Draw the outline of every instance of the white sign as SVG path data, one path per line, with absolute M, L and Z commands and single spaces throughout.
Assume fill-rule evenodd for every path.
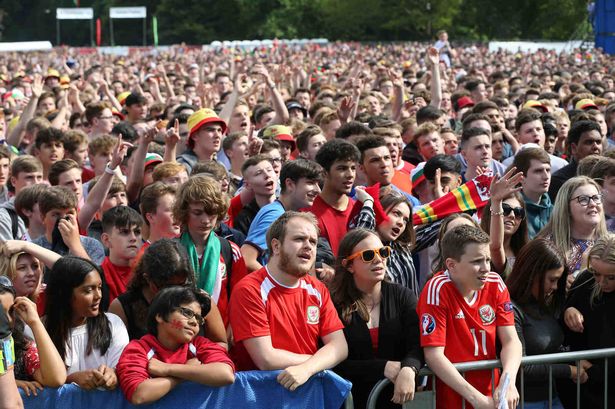
M 56 19 L 61 20 L 89 20 L 93 19 L 94 14 L 93 12 L 93 8 L 56 8 Z
M 110 7 L 109 14 L 110 18 L 115 19 L 139 19 L 146 18 L 147 14 L 146 7 Z
M 52 44 L 48 41 L 33 41 L 31 42 L 0 42 L 0 52 L 28 51 L 43 50 L 52 50 Z

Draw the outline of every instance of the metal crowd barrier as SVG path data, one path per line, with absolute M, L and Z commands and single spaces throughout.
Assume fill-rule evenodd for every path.
M 526 356 L 522 358 L 521 365 L 544 364 L 549 364 L 549 409 L 551 409 L 553 400 L 552 391 L 552 364 L 576 361 L 576 366 L 580 366 L 580 360 L 604 359 L 604 409 L 608 408 L 608 359 L 615 356 L 615 348 L 600 349 L 561 353 Z M 403 406 L 407 409 L 436 409 L 435 377 L 432 377 L 432 391 L 415 393 L 415 400 L 408 402 Z M 494 390 L 494 369 L 502 367 L 500 360 L 483 360 L 485 361 L 467 362 L 454 364 L 455 368 L 461 373 L 478 370 L 492 370 L 492 385 Z M 375 409 L 380 392 L 391 382 L 385 378 L 377 383 L 370 393 L 367 404 L 367 409 Z M 524 409 L 524 374 L 520 367 L 519 374 L 521 386 L 519 408 Z M 580 373 L 577 373 L 576 392 L 576 408 L 581 409 L 580 394 Z M 418 376 L 427 376 L 434 375 L 432 371 L 425 367 L 420 370 Z M 465 399 L 462 406 L 465 409 Z M 418 401 L 416 405 L 412 402 Z

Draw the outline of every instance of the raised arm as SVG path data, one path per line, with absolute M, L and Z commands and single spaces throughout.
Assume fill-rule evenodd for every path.
M 276 115 L 272 120 L 270 124 L 286 124 L 289 120 L 289 114 L 281 94 L 277 88 L 275 83 L 269 74 L 269 72 L 265 66 L 260 64 L 253 67 L 253 72 L 254 72 L 262 76 L 266 84 L 270 91 L 272 101 L 272 105 L 275 111 Z
M 440 76 L 439 57 L 439 51 L 434 47 L 429 47 L 427 51 L 427 55 L 429 63 L 431 70 L 431 84 L 430 88 L 431 94 L 431 100 L 430 104 L 434 107 L 439 109 L 441 104 L 442 98 L 442 92 Z
M 504 175 L 500 178 L 495 176 L 496 179 L 492 182 L 490 190 L 491 196 L 491 205 L 490 210 L 491 214 L 490 233 L 490 246 L 491 260 L 495 270 L 498 274 L 502 275 L 506 265 L 506 256 L 504 246 L 504 217 L 502 205 L 502 201 L 507 197 L 521 189 L 520 187 L 514 187 L 520 183 L 524 175 L 520 172 L 515 174 L 516 168 L 513 167 Z
M 15 253 L 25 252 L 34 257 L 44 264 L 47 268 L 51 269 L 55 263 L 61 256 L 57 253 L 30 242 L 19 240 L 9 240 L 4 242 L 3 251 L 4 255 L 8 257 Z
M 12 131 L 8 135 L 6 139 L 8 144 L 15 147 L 19 147 L 27 124 L 34 116 L 39 99 L 43 91 L 43 79 L 35 75 L 31 89 L 32 91 L 32 95 L 28 103 L 24 109 L 18 123 Z
M 133 154 L 135 158 L 133 162 L 132 167 L 127 183 L 126 189 L 129 202 L 131 203 L 137 200 L 143 183 L 144 169 L 143 163 L 145 162 L 145 158 L 147 154 L 149 145 L 153 140 L 157 131 L 156 128 L 150 128 L 141 135 L 139 139 L 139 145 Z
M 111 187 L 115 172 L 110 172 L 106 169 L 96 184 L 91 190 L 84 205 L 80 210 L 78 217 L 79 226 L 85 230 L 90 224 L 96 213 L 101 207 Z M 120 165 L 124 158 L 130 144 L 122 141 L 122 135 L 120 134 L 113 152 L 112 158 L 108 165 L 109 169 L 114 171 Z
M 40 367 L 35 371 L 33 376 L 35 380 L 44 386 L 53 387 L 61 387 L 66 381 L 67 375 L 65 365 L 40 319 L 37 312 L 36 304 L 26 297 L 16 297 L 13 307 L 18 316 L 31 328 L 38 352 L 40 363 Z

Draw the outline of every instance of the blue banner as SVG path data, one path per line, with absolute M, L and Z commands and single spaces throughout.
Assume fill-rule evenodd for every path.
M 219 388 L 205 386 L 190 382 L 183 382 L 167 395 L 155 403 L 137 406 L 140 408 L 154 409 L 171 408 L 193 409 L 218 408 L 241 408 L 248 404 L 251 409 L 266 408 L 311 409 L 316 408 L 337 409 L 341 407 L 352 387 L 351 383 L 327 370 L 314 376 L 305 384 L 293 392 L 287 390 L 277 383 L 276 378 L 280 371 L 249 371 L 236 373 L 236 379 L 233 385 Z M 75 385 L 65 385 L 59 389 L 46 388 L 36 397 L 27 397 L 22 393 L 25 409 L 53 409 L 60 408 L 83 409 L 105 409 L 110 408 L 119 409 L 138 408 L 125 399 L 119 388 L 113 391 L 85 391 Z

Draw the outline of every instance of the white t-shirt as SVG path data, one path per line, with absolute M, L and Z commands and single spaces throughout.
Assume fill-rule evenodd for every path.
M 122 352 L 129 341 L 128 333 L 122 320 L 116 315 L 109 313 L 105 313 L 111 325 L 111 332 L 112 336 L 110 345 L 105 354 L 101 356 L 99 350 L 93 349 L 91 353 L 86 356 L 86 352 L 88 340 L 87 327 L 85 324 L 71 329 L 68 343 L 66 353 L 65 363 L 67 367 L 67 375 L 89 369 L 97 368 L 103 364 L 111 368 L 115 368 Z

